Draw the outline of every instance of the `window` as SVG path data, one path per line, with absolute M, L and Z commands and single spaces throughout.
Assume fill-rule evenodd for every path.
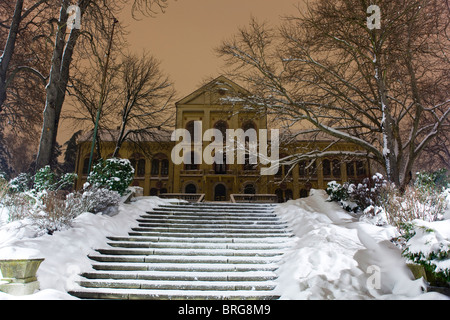
M 223 141 L 225 142 L 226 140 L 226 131 L 228 127 L 226 121 L 220 120 L 214 124 L 214 129 L 215 129 L 219 130 L 222 134 Z
M 194 134 L 195 130 L 194 121 L 189 121 L 186 125 L 186 129 L 190 134 L 190 139 L 193 144 L 194 138 Z
M 347 177 L 352 178 L 350 177 L 355 177 L 355 163 L 353 160 L 352 162 L 348 162 L 346 165 Z
M 342 177 L 341 176 L 341 168 L 340 161 L 336 159 L 335 158 L 332 162 L 332 171 L 333 177 L 338 178 Z
M 197 157 L 198 158 L 195 152 L 191 151 L 187 156 L 187 158 L 185 162 L 185 170 L 198 170 L 200 165 L 196 164 Z
M 323 175 L 324 177 L 328 177 L 331 176 L 331 164 L 330 160 L 326 159 L 325 158 L 322 162 L 323 170 Z
M 137 163 L 137 176 L 141 177 L 145 176 L 145 166 L 146 162 L 145 159 L 139 159 Z
M 153 159 L 152 162 L 151 175 L 154 176 L 158 176 L 159 174 L 159 170 L 160 160 L 158 159 Z
M 365 177 L 367 174 L 365 163 L 362 161 L 357 161 L 356 164 L 356 172 L 358 177 Z
M 226 154 L 223 153 L 222 156 L 223 157 L 222 164 L 216 163 L 214 163 L 214 170 L 215 174 L 226 174 L 227 172 L 226 158 Z M 220 157 L 220 154 L 218 154 L 218 157 Z
M 247 184 L 244 188 L 244 194 L 256 194 L 255 186 L 252 184 Z
M 167 159 L 163 159 L 161 162 L 161 176 L 168 176 L 169 174 L 169 161 Z
M 197 193 L 197 189 L 196 185 L 192 184 L 187 184 L 189 185 L 186 185 L 185 189 L 185 193 L 192 194 L 193 194 Z
M 247 121 L 243 123 L 242 128 L 244 131 L 244 132 L 248 130 L 252 129 L 256 130 L 257 128 L 254 122 L 250 120 Z
M 255 164 L 251 164 L 250 161 L 250 157 L 249 153 L 245 153 L 245 161 L 243 166 L 243 170 L 248 171 L 253 171 L 257 169 L 257 165 Z
M 169 162 L 167 159 L 166 155 L 162 154 L 157 154 L 152 161 L 151 174 L 153 176 L 168 176 L 169 172 Z

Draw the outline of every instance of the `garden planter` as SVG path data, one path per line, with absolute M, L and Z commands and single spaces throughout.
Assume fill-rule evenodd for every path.
M 37 290 L 39 290 L 39 283 L 36 276 L 37 270 L 44 259 L 38 257 L 28 258 L 15 255 L 14 257 L 6 257 L 2 256 L 0 259 L 0 291 L 14 295 L 25 295 L 34 293 Z

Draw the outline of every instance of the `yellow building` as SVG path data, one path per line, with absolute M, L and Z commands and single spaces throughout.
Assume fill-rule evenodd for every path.
M 219 164 L 207 164 L 204 160 L 199 164 L 174 164 L 171 158 L 172 149 L 180 142 L 171 140 L 167 133 L 161 133 L 161 138 L 157 140 L 140 142 L 140 148 L 149 152 L 139 152 L 135 145 L 127 142 L 121 148 L 119 157 L 129 159 L 135 168 L 135 179 L 132 185 L 142 187 L 145 195 L 158 195 L 166 193 L 188 193 L 205 194 L 204 201 L 229 201 L 232 194 L 276 194 L 280 202 L 307 196 L 311 188 L 325 189 L 328 182 L 335 180 L 339 182 L 360 180 L 369 174 L 369 166 L 366 160 L 346 160 L 339 157 L 302 161 L 292 166 L 284 163 L 275 175 L 261 175 L 260 165 L 249 164 L 249 155 L 246 155 L 244 164 L 231 163 Z M 176 103 L 176 129 L 186 129 L 193 134 L 195 121 L 201 123 L 202 135 L 211 127 L 225 133 L 225 129 L 255 129 L 259 138 L 259 129 L 268 129 L 267 116 L 262 116 L 248 110 L 237 100 L 224 99 L 228 96 L 234 96 L 230 92 L 248 94 L 246 90 L 223 76 L 220 76 Z M 296 140 L 288 145 L 280 145 L 280 158 L 315 148 L 322 149 L 329 146 L 330 140 L 314 141 L 314 144 L 305 136 Z M 86 181 L 87 168 L 91 143 L 90 139 L 85 139 L 79 145 L 77 162 L 78 188 Z M 115 145 L 113 136 L 102 134 L 102 156 L 107 158 L 112 154 Z M 355 145 L 340 142 L 333 145 L 333 150 L 355 150 Z M 204 142 L 200 149 L 186 157 L 193 159 L 200 157 L 199 153 L 204 151 L 209 142 Z

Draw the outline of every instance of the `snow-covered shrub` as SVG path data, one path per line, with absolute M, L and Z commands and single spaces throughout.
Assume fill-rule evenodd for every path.
M 350 197 L 359 207 L 362 211 L 371 206 L 380 206 L 381 196 L 384 187 L 388 184 L 381 173 L 377 173 L 370 178 L 366 178 L 360 183 L 354 187 L 349 191 Z
M 450 282 L 450 240 L 433 227 L 433 223 L 427 223 L 421 220 L 416 220 L 410 223 L 411 229 L 409 233 L 409 238 L 405 245 L 405 249 L 403 251 L 403 255 L 409 260 L 414 263 L 422 265 L 428 271 L 444 282 Z
M 67 173 L 59 177 L 51 170 L 50 166 L 46 166 L 43 168 L 39 169 L 36 173 L 34 177 L 34 182 L 33 189 L 38 193 L 44 191 L 44 190 L 49 191 L 55 191 L 62 190 L 73 185 L 74 180 L 76 179 L 77 175 L 73 173 Z
M 113 214 L 117 212 L 118 206 L 120 202 L 120 194 L 116 191 L 110 190 L 103 188 L 92 186 L 85 185 L 84 191 L 74 195 L 75 199 L 77 197 L 80 199 L 83 212 L 87 212 L 96 213 L 102 212 L 104 214 Z
M 60 198 L 54 190 L 49 192 L 44 192 L 39 196 L 40 201 L 36 205 L 34 209 L 30 213 L 30 218 L 39 228 L 43 233 L 52 234 L 56 231 L 59 231 L 71 228 L 73 219 L 77 216 L 78 211 L 73 209 L 73 203 Z
M 332 201 L 339 202 L 342 207 L 346 210 L 350 212 L 351 211 L 357 212 L 359 208 L 357 204 L 351 201 L 350 194 L 354 187 L 355 186 L 348 183 L 340 184 L 335 181 L 332 181 L 328 183 L 326 191 L 329 196 L 327 201 Z
M 122 195 L 124 195 L 128 187 L 133 180 L 134 176 L 134 169 L 131 165 L 129 159 L 121 159 L 114 158 L 105 160 L 100 160 L 97 164 L 93 166 L 92 170 L 87 180 L 92 186 L 107 188 L 107 189 L 119 192 Z
M 29 190 L 31 185 L 32 184 L 30 175 L 26 173 L 21 173 L 16 177 L 14 178 L 9 181 L 9 184 L 11 191 L 16 192 L 24 192 Z

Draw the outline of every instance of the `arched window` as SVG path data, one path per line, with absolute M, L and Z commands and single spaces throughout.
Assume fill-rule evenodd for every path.
M 220 131 L 221 132 L 223 141 L 226 141 L 226 130 L 228 129 L 228 125 L 226 121 L 220 120 L 214 124 L 214 129 L 216 129 Z
M 300 192 L 300 198 L 304 198 L 308 197 L 308 190 L 305 189 L 301 189 Z
M 252 184 L 247 184 L 246 186 L 245 184 L 244 190 L 244 194 L 256 194 L 256 190 L 254 185 Z
M 257 129 L 257 128 L 255 124 L 252 120 L 248 120 L 243 123 L 242 128 L 244 131 L 244 132 L 250 129 L 258 130 Z
M 197 193 L 197 189 L 196 185 L 191 183 L 191 184 L 186 185 L 185 189 L 185 193 L 192 194 L 193 194 Z
M 218 184 L 215 186 L 214 193 L 214 200 L 217 201 L 226 201 L 227 192 L 226 187 L 224 184 Z

